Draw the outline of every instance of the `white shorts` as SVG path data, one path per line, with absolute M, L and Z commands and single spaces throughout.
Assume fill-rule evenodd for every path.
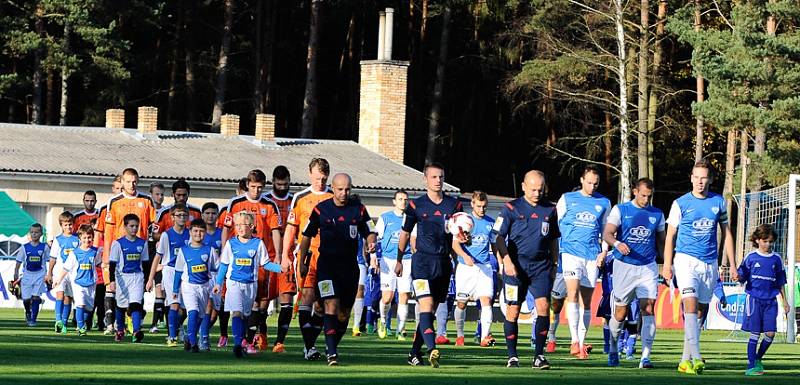
M 595 288 L 598 276 L 598 270 L 596 258 L 586 259 L 567 253 L 562 253 L 562 264 L 563 278 L 566 280 L 579 280 L 582 287 Z
M 628 306 L 635 298 L 644 299 L 658 299 L 658 270 L 656 262 L 646 265 L 635 265 L 623 262 L 619 260 L 614 260 L 613 264 L 612 297 L 616 306 Z
M 61 282 L 53 288 L 55 292 L 63 292 L 65 296 L 73 297 L 73 292 L 71 282 L 70 274 L 66 274 Z M 63 271 L 62 267 L 63 263 L 61 261 L 59 257 L 53 269 L 53 277 L 55 277 Z
M 558 300 L 564 299 L 567 295 L 566 283 L 563 276 L 563 273 L 557 273 L 554 280 L 553 285 L 551 292 L 551 298 Z
M 185 281 L 181 283 L 180 294 L 186 309 L 187 313 L 194 310 L 199 312 L 201 316 L 205 314 L 209 298 L 209 287 L 207 283 L 201 284 L 194 284 Z
M 475 264 L 471 266 L 464 264 L 459 264 L 456 269 L 455 276 L 456 296 L 456 300 L 460 302 L 465 302 L 471 298 L 476 300 L 482 297 L 486 297 L 491 298 L 494 294 L 493 285 L 495 284 L 493 279 L 494 275 L 491 264 Z
M 132 273 L 123 273 L 117 272 L 115 275 L 116 288 L 115 297 L 116 303 L 118 307 L 125 308 L 129 307 L 130 303 L 136 303 L 143 304 L 143 296 L 144 290 L 143 286 L 144 276 L 142 272 Z
M 224 301 L 225 310 L 232 313 L 235 312 L 240 312 L 245 316 L 249 316 L 255 300 L 257 282 L 245 283 L 234 281 L 230 279 L 226 281 L 227 289 Z
M 213 294 L 213 287 L 216 285 L 213 279 L 208 282 L 209 286 L 209 298 L 211 302 L 211 305 L 214 310 L 219 311 L 222 307 L 223 301 L 221 293 Z M 212 276 L 216 277 L 216 273 Z
M 173 296 L 173 291 L 175 271 L 174 267 L 164 265 L 162 271 L 162 286 L 165 296 L 165 306 L 170 306 L 173 304 L 181 304 L 182 302 L 180 292 L 176 300 Z
M 718 278 L 718 262 L 710 264 L 702 261 L 694 257 L 681 253 L 676 253 L 673 263 L 674 272 L 678 287 L 683 298 L 688 298 L 695 297 L 701 304 L 707 304 L 711 301 Z
M 397 277 L 395 274 L 396 259 L 380 258 L 380 281 L 381 291 L 390 291 L 394 292 L 396 290 L 401 293 L 409 293 L 412 291 L 411 264 L 411 259 L 405 259 L 402 261 L 403 265 L 403 276 Z
M 367 270 L 367 266 L 365 265 L 359 264 L 359 276 L 358 285 L 361 286 L 365 286 L 366 282 Z
M 44 280 L 45 274 L 45 270 L 44 269 L 35 272 L 25 271 L 21 278 L 20 284 L 22 295 L 22 299 L 25 300 L 29 299 L 33 296 L 39 296 L 47 289 Z
M 90 310 L 94 308 L 94 303 L 95 285 L 90 286 L 86 287 L 81 286 L 75 283 L 71 283 L 72 288 L 71 290 L 73 294 L 73 308 L 83 307 L 85 311 L 86 310 Z

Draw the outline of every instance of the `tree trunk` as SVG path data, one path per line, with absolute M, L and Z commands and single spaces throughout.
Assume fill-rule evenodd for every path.
M 428 12 L 429 0 L 422 0 L 422 18 L 420 30 L 420 39 L 423 45 L 426 40 L 427 25 L 428 19 Z
M 264 78 L 263 95 L 260 107 L 260 111 L 267 112 L 272 110 L 271 87 L 273 75 L 273 62 L 275 42 L 275 38 L 277 29 L 278 7 L 279 7 L 278 2 L 274 0 L 270 2 L 270 6 L 268 10 L 269 22 L 269 27 L 268 34 L 265 40 L 265 57 L 262 64 L 266 67 Z
M 314 134 L 314 128 L 317 112 L 317 106 L 318 100 L 316 79 L 317 71 L 317 64 L 319 53 L 319 36 L 321 20 L 321 10 L 322 0 L 311 0 L 311 8 L 310 27 L 307 58 L 307 66 L 305 90 L 303 104 L 302 124 L 300 133 L 300 137 L 305 138 L 312 138 Z
M 177 1 L 174 42 L 172 60 L 170 72 L 170 79 L 168 95 L 167 125 L 170 130 L 175 130 L 176 125 L 177 105 L 178 84 L 179 64 L 181 56 L 180 49 L 183 45 L 182 38 L 182 32 L 184 28 L 183 17 L 184 12 L 183 1 Z
M 65 66 L 62 66 L 61 75 L 61 95 L 60 102 L 59 125 L 64 127 L 66 124 L 67 109 L 69 96 L 68 89 L 68 81 L 70 74 L 70 69 Z M 71 26 L 69 22 L 65 20 L 63 42 L 64 52 L 65 56 L 70 54 L 70 44 Z
M 606 110 L 605 114 L 605 124 L 604 147 L 605 174 L 605 183 L 610 186 L 612 178 L 611 179 L 612 171 L 611 165 L 613 162 L 613 144 L 612 133 L 613 129 L 612 122 L 612 114 Z
M 34 67 L 32 81 L 33 82 L 31 123 L 36 124 L 42 124 L 44 120 L 44 116 L 42 94 L 43 72 L 42 63 L 45 54 L 44 49 L 44 41 L 41 41 L 38 45 L 34 52 Z M 44 14 L 44 8 L 41 2 L 36 6 L 35 17 L 35 25 L 36 31 L 40 39 L 44 40 L 45 37 Z
M 620 124 L 620 167 L 621 171 L 620 176 L 620 202 L 626 202 L 630 200 L 631 186 L 630 163 L 630 153 L 628 139 L 629 132 L 628 121 L 628 95 L 626 74 L 627 58 L 624 25 L 623 0 L 614 0 L 614 19 L 616 28 L 616 32 L 618 55 L 617 59 L 618 63 L 619 97 L 618 111 Z
M 667 13 L 667 0 L 659 0 L 658 7 L 655 41 L 652 70 L 652 80 L 649 89 L 648 121 L 647 125 L 648 169 L 648 174 L 651 179 L 654 179 L 654 160 L 653 156 L 654 148 L 654 140 L 653 138 L 656 127 L 656 122 L 658 106 L 658 89 L 661 82 L 661 65 L 663 54 L 663 41 L 665 33 L 665 21 Z
M 185 129 L 193 132 L 196 119 L 195 114 L 196 109 L 194 104 L 195 94 L 194 54 L 193 39 L 192 30 L 193 32 L 194 7 L 187 7 L 185 13 L 184 23 L 185 35 L 185 67 L 184 76 L 185 90 L 184 94 L 186 103 L 185 108 Z
M 56 113 L 55 102 L 56 84 L 55 75 L 52 70 L 48 70 L 47 73 L 46 87 L 45 104 L 45 113 L 46 117 L 45 122 L 49 125 L 54 125 L 56 122 Z
M 640 0 L 640 17 L 641 21 L 640 32 L 638 74 L 638 101 L 637 105 L 638 119 L 638 139 L 637 152 L 638 178 L 649 177 L 648 162 L 648 147 L 647 142 L 649 134 L 648 125 L 648 98 L 649 76 L 648 72 L 649 68 L 649 0 Z
M 545 98 L 542 103 L 542 107 L 545 126 L 547 131 L 547 140 L 546 142 L 548 146 L 554 146 L 556 142 L 557 138 L 555 127 L 556 125 L 556 119 L 553 100 L 553 82 L 552 79 L 547 81 L 547 90 Z
M 697 115 L 696 120 L 695 156 L 695 161 L 700 161 L 703 157 L 704 127 L 704 119 L 702 115 Z M 705 86 L 703 77 L 700 73 L 700 69 L 695 68 L 696 76 L 696 84 L 697 102 L 700 103 L 704 101 Z M 695 8 L 694 7 L 695 15 L 694 29 L 698 32 L 701 30 L 701 15 L 700 0 L 694 0 Z
M 726 201 L 726 207 L 728 207 L 729 213 L 732 212 L 732 205 L 733 185 L 735 174 L 735 162 L 737 147 L 736 149 L 737 134 L 737 130 L 733 129 L 729 129 L 727 136 L 726 158 L 725 167 L 725 176 L 723 190 L 723 195 Z
M 440 124 L 440 114 L 442 101 L 443 87 L 448 50 L 448 44 L 450 29 L 451 8 L 446 5 L 443 11 L 442 31 L 440 43 L 440 50 L 437 64 L 436 77 L 433 95 L 429 117 L 429 130 L 427 140 L 427 145 L 425 159 L 426 164 L 434 161 L 436 156 L 436 145 Z
M 754 132 L 754 145 L 753 152 L 758 156 L 764 155 L 766 150 L 766 129 L 763 124 L 756 124 Z M 763 179 L 764 171 L 755 167 L 755 172 L 752 179 L 752 183 L 750 187 L 751 192 L 760 191 L 763 184 Z M 768 36 L 775 38 L 777 26 L 777 21 L 774 15 L 769 15 L 766 24 L 766 31 Z M 769 107 L 762 102 L 761 107 L 765 109 Z M 769 3 L 773 4 L 776 0 L 770 0 Z M 765 59 L 766 62 L 769 59 Z M 767 65 L 771 65 L 768 62 Z
M 263 86 L 264 74 L 267 69 L 262 62 L 263 40 L 263 26 L 264 4 L 265 0 L 257 0 L 257 3 L 255 13 L 256 14 L 255 27 L 254 64 L 254 84 L 252 105 L 255 113 L 263 113 Z
M 225 0 L 225 7 L 224 26 L 218 63 L 217 78 L 215 89 L 215 95 L 212 113 L 212 132 L 217 132 L 220 130 L 221 118 L 224 108 L 226 87 L 228 67 L 228 58 L 232 36 L 232 27 L 234 7 L 234 0 Z

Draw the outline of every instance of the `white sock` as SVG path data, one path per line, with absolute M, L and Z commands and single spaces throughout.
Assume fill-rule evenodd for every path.
M 548 341 L 556 341 L 556 332 L 558 325 L 560 321 L 560 313 L 556 314 L 554 314 L 554 318 L 552 322 L 550 324 L 548 332 Z
M 697 313 L 687 313 L 684 315 L 685 319 L 685 329 L 686 343 L 689 347 L 690 357 L 696 360 L 701 359 L 699 344 L 699 339 L 698 318 Z
M 642 328 L 641 332 L 642 348 L 642 358 L 649 358 L 653 343 L 656 331 L 655 322 L 655 317 L 651 315 L 649 316 L 642 316 Z
M 446 337 L 447 333 L 447 328 L 448 308 L 446 303 L 442 303 L 438 305 L 435 316 L 436 314 L 437 328 L 436 326 L 437 335 Z
M 379 310 L 380 318 L 381 322 L 385 325 L 387 325 L 387 318 L 388 310 L 390 306 L 390 304 L 386 304 L 381 301 L 379 305 Z
M 623 322 L 617 321 L 615 317 L 612 315 L 608 322 L 608 327 L 610 336 L 609 347 L 609 353 L 618 353 L 618 341 L 621 330 L 622 330 Z
M 456 323 L 457 331 L 457 337 L 464 337 L 464 326 L 466 317 L 466 313 L 465 309 L 461 309 L 457 305 L 454 311 L 454 318 Z
M 397 313 L 398 319 L 397 330 L 398 332 L 406 330 L 405 329 L 405 323 L 407 318 L 408 312 L 408 304 L 398 304 Z
M 691 354 L 689 344 L 687 338 L 687 334 L 688 334 L 685 329 L 684 332 L 684 339 L 682 355 L 681 362 L 689 360 L 691 358 Z
M 566 313 L 568 320 L 568 324 L 570 329 L 571 339 L 572 343 L 578 342 L 578 335 L 580 319 L 580 312 L 578 304 L 571 302 L 566 302 Z
M 419 318 L 420 312 L 420 306 L 418 302 L 415 306 L 415 320 L 416 324 L 419 324 L 420 316 Z
M 353 307 L 353 329 L 359 328 L 360 323 L 362 316 L 364 308 L 364 298 L 356 298 Z
M 482 306 L 481 309 L 480 319 L 481 327 L 481 339 L 482 339 L 489 335 L 492 321 L 492 305 L 488 306 Z
M 580 313 L 582 321 L 579 325 L 579 337 L 578 335 L 580 346 L 583 347 L 584 345 L 585 339 L 591 320 L 591 309 L 585 309 L 581 307 L 580 309 Z

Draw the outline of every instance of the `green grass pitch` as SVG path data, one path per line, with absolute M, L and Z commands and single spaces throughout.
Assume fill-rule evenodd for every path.
M 213 348 L 212 352 L 195 354 L 184 352 L 182 348 L 167 348 L 163 343 L 165 334 L 147 335 L 144 344 L 114 343 L 112 337 L 94 331 L 82 338 L 71 330 L 68 336 L 55 335 L 52 330 L 52 312 L 42 312 L 38 328 L 24 326 L 22 310 L 1 309 L 0 317 L 0 384 L 133 384 L 152 385 L 169 384 L 205 385 L 229 383 L 293 384 L 364 384 L 375 385 L 428 383 L 432 385 L 449 384 L 543 384 L 551 385 L 596 384 L 650 385 L 655 384 L 800 384 L 800 346 L 775 343 L 763 361 L 767 373 L 760 378 L 745 377 L 746 344 L 717 342 L 726 332 L 703 332 L 701 348 L 707 361 L 707 371 L 701 376 L 680 375 L 675 369 L 682 349 L 682 331 L 658 331 L 652 359 L 657 369 L 647 371 L 636 369 L 638 361 L 622 361 L 620 368 L 607 368 L 605 355 L 596 351 L 588 361 L 578 361 L 567 354 L 565 345 L 560 345 L 557 353 L 548 356 L 553 368 L 547 372 L 530 369 L 532 353 L 526 338 L 520 342 L 521 369 L 505 369 L 506 354 L 501 337 L 497 347 L 481 348 L 472 343 L 463 348 L 442 346 L 442 368 L 410 367 L 404 362 L 411 342 L 380 340 L 375 336 L 352 337 L 346 334 L 339 349 L 341 366 L 329 368 L 324 361 L 308 362 L 302 359 L 300 337 L 294 320 L 287 342 L 287 352 L 279 355 L 269 352 L 236 360 L 231 351 Z M 592 327 L 589 342 L 602 350 L 601 330 Z M 493 330 L 495 336 L 502 336 L 502 325 L 495 322 Z M 566 327 L 559 327 L 561 341 L 568 340 Z M 529 326 L 521 325 L 521 334 L 529 334 Z M 274 330 L 276 319 L 274 315 L 268 322 Z M 212 341 L 216 342 L 216 327 L 212 332 Z M 467 330 L 474 330 L 474 323 L 468 323 Z M 320 339 L 318 347 L 324 348 L 324 340 Z

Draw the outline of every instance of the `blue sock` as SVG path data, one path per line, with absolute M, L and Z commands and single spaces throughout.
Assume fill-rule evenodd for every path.
M 124 332 L 125 330 L 125 312 L 124 308 L 120 308 L 119 306 L 115 307 L 115 321 L 117 332 Z
M 191 310 L 188 314 L 188 330 L 187 334 L 188 340 L 191 345 L 197 345 L 197 330 L 199 314 L 198 310 Z
M 626 340 L 626 351 L 625 349 L 626 354 L 631 355 L 635 352 L 635 347 L 637 339 L 637 334 L 630 334 Z
M 773 341 L 773 337 L 770 337 L 765 335 L 761 342 L 757 352 L 756 357 L 759 360 L 761 360 L 770 346 Z
M 178 311 L 170 307 L 168 313 L 168 334 L 170 339 L 176 339 L 177 335 Z
M 34 297 L 32 300 L 31 305 L 31 321 L 36 322 L 39 311 L 41 302 L 41 299 L 38 297 Z
M 77 328 L 81 329 L 85 328 L 85 319 L 84 308 L 82 307 L 76 307 L 76 312 L 75 317 L 77 324 Z
M 141 331 L 142 317 L 142 311 L 137 309 L 138 310 L 132 311 L 131 315 L 133 327 L 133 331 L 134 333 L 140 331 Z
M 508 357 L 517 357 L 518 355 L 517 351 L 518 329 L 518 323 L 504 320 L 504 332 L 508 354 Z
M 62 316 L 63 306 L 63 300 L 64 299 L 60 300 L 57 299 L 55 305 L 55 318 L 57 322 L 62 321 L 61 314 Z
M 206 313 L 200 322 L 200 334 L 201 338 L 205 338 L 209 337 L 210 321 L 210 314 Z
M 424 344 L 420 327 L 417 325 L 416 331 L 414 334 L 414 339 L 412 343 L 412 347 L 410 353 L 412 355 L 419 355 L 422 345 Z
M 323 318 L 323 330 L 325 335 L 326 345 L 326 353 L 330 355 L 337 354 L 337 338 L 338 320 L 336 315 L 325 314 Z
M 435 332 L 433 324 L 434 316 L 432 312 L 420 312 L 420 329 L 422 333 L 422 337 L 429 352 L 430 351 L 436 348 L 435 341 L 436 332 Z
M 610 350 L 610 332 L 608 324 L 604 324 L 603 327 L 603 333 L 604 347 L 603 351 L 605 352 L 609 352 Z
M 760 334 L 751 333 L 748 342 L 747 350 L 748 362 L 748 369 L 755 367 L 755 362 L 757 358 L 757 347 Z
M 70 304 L 64 304 L 62 308 L 61 319 L 64 325 L 67 325 L 72 309 L 72 305 Z
M 243 318 L 239 317 L 232 317 L 232 332 L 234 336 L 234 346 L 241 346 L 243 335 L 243 331 L 245 326 Z
M 628 334 L 627 330 L 623 330 L 620 334 L 618 341 L 618 352 L 624 352 Z

